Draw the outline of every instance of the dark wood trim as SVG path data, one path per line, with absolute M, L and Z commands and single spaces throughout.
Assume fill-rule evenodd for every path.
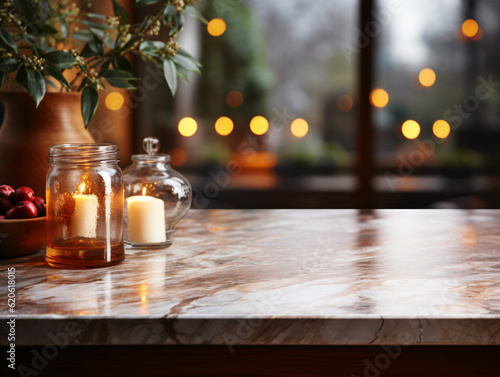
M 370 95 L 373 85 L 373 77 L 374 65 L 373 54 L 375 42 L 373 36 L 369 36 L 370 39 L 363 42 L 357 41 L 360 45 L 360 49 L 358 65 L 359 89 L 359 97 L 357 133 L 357 174 L 358 182 L 356 202 L 357 208 L 374 208 L 372 180 L 374 160 L 373 141 L 374 135 L 372 123 L 372 107 L 370 103 Z M 373 14 L 374 8 L 374 4 L 373 0 L 361 0 L 359 14 L 359 27 L 362 33 L 365 33 L 366 27 L 369 23 L 374 21 Z
M 219 346 L 79 346 L 66 348 L 58 351 L 58 355 L 47 363 L 37 376 L 65 377 L 136 376 L 156 377 L 165 376 L 237 376 L 300 377 L 304 376 L 333 377 L 462 377 L 466 376 L 483 377 L 500 377 L 500 346 L 388 346 L 384 348 L 380 346 L 238 346 L 231 348 Z M 24 347 L 16 347 L 18 366 L 21 362 L 30 367 L 34 352 L 43 355 L 44 351 L 43 347 Z

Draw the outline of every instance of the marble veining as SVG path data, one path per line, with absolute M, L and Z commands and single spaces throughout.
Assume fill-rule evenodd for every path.
M 53 269 L 44 263 L 44 252 L 22 258 L 0 260 L 0 268 L 4 277 L 8 267 L 16 267 L 17 345 L 47 344 L 62 336 L 70 344 L 213 344 L 230 346 L 241 344 L 319 344 L 354 345 L 377 344 L 500 344 L 500 210 L 469 211 L 449 210 L 381 210 L 365 212 L 349 210 L 194 210 L 177 225 L 173 246 L 159 250 L 143 250 L 127 249 L 125 262 L 111 268 L 79 271 Z M 0 316 L 3 324 L 8 317 L 7 299 L 0 301 Z M 6 344 L 5 326 L 1 326 L 0 343 Z M 0 289 L 3 298 L 8 295 L 5 279 Z

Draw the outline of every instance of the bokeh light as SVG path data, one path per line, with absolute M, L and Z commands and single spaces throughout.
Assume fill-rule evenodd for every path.
M 420 126 L 416 121 L 412 120 L 408 120 L 403 123 L 402 128 L 402 132 L 405 138 L 410 139 L 410 140 L 414 139 L 418 137 L 420 133 Z
M 175 166 L 179 166 L 184 164 L 186 162 L 187 158 L 187 154 L 185 150 L 181 148 L 175 148 L 171 150 L 170 149 L 171 164 Z
M 269 127 L 269 123 L 266 118 L 265 118 L 261 116 L 256 116 L 251 120 L 250 124 L 250 128 L 253 133 L 257 135 L 262 135 L 266 133 L 268 131 Z
M 443 139 L 447 138 L 450 133 L 451 129 L 449 123 L 443 120 L 437 120 L 433 125 L 433 132 L 435 136 L 441 139 Z
M 462 31 L 465 36 L 471 38 L 475 36 L 478 33 L 479 27 L 478 23 L 475 20 L 471 19 L 467 19 L 462 25 Z
M 221 117 L 216 121 L 215 126 L 215 128 L 216 132 L 220 135 L 225 136 L 229 135 L 233 130 L 234 126 L 233 122 L 230 118 L 226 117 Z
M 337 106 L 339 110 L 343 112 L 347 112 L 351 110 L 353 105 L 353 101 L 351 97 L 348 95 L 342 95 L 338 97 L 337 102 Z
M 107 108 L 114 111 L 118 110 L 123 106 L 124 102 L 124 98 L 121 93 L 116 92 L 112 92 L 107 95 L 105 100 L 105 104 Z
M 304 119 L 298 118 L 293 121 L 291 125 L 291 131 L 294 136 L 298 138 L 301 138 L 305 136 L 308 132 L 309 128 L 308 123 Z
M 379 88 L 374 88 L 376 89 L 373 89 L 370 95 L 370 101 L 372 105 L 376 107 L 381 108 L 385 107 L 388 103 L 389 99 L 389 96 L 387 92 L 383 89 Z
M 216 37 L 221 35 L 225 33 L 226 27 L 226 23 L 223 19 L 219 18 L 213 18 L 209 23 L 207 27 L 209 34 Z
M 434 84 L 436 79 L 436 75 L 434 71 L 429 68 L 425 68 L 420 71 L 419 76 L 419 81 L 421 85 L 425 87 L 429 87 L 433 85 Z
M 189 117 L 185 117 L 179 121 L 178 127 L 179 133 L 183 136 L 188 137 L 192 136 L 196 133 L 197 129 L 197 123 L 194 119 Z
M 243 103 L 244 99 L 243 94 L 236 90 L 232 90 L 234 91 L 229 92 L 226 97 L 226 101 L 227 105 L 233 108 L 237 108 L 241 106 Z
M 483 34 L 483 29 L 479 26 L 477 33 L 472 37 L 469 38 L 473 40 L 473 41 L 477 41 L 480 40 Z

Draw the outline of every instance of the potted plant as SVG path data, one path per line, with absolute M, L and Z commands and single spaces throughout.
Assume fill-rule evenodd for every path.
M 178 77 L 186 79 L 189 72 L 200 72 L 200 64 L 178 45 L 176 38 L 183 26 L 184 15 L 190 15 L 206 22 L 201 14 L 192 6 L 193 0 L 136 0 L 133 6 L 146 6 L 155 5 L 149 15 L 135 23 L 131 23 L 128 11 L 116 0 L 111 0 L 113 14 L 94 13 L 92 1 L 50 0 L 2 0 L 0 4 L 0 83 L 3 89 L 0 96 L 5 108 L 5 119 L 0 131 L 0 179 L 14 185 L 26 185 L 36 188 L 43 187 L 48 166 L 47 161 L 48 146 L 65 142 L 93 142 L 90 134 L 85 130 L 92 118 L 98 105 L 98 91 L 114 87 L 134 90 L 134 84 L 138 78 L 134 77 L 131 59 L 134 54 L 163 70 L 165 79 L 173 95 L 176 91 Z M 161 28 L 168 28 L 168 40 L 158 40 Z

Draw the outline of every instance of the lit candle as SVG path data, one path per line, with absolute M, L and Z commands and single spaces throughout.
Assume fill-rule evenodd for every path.
M 166 242 L 165 225 L 165 215 L 164 202 L 156 197 L 146 196 L 146 188 L 144 188 L 141 196 L 134 196 L 127 198 L 129 233 L 129 241 L 133 243 L 142 244 L 150 244 Z
M 80 192 L 73 194 L 73 198 L 75 201 L 75 205 L 70 228 L 70 232 L 72 236 L 78 236 L 88 238 L 96 238 L 98 207 L 98 199 L 96 195 L 91 195 L 83 194 L 85 187 L 85 183 L 82 183 L 78 188 Z

